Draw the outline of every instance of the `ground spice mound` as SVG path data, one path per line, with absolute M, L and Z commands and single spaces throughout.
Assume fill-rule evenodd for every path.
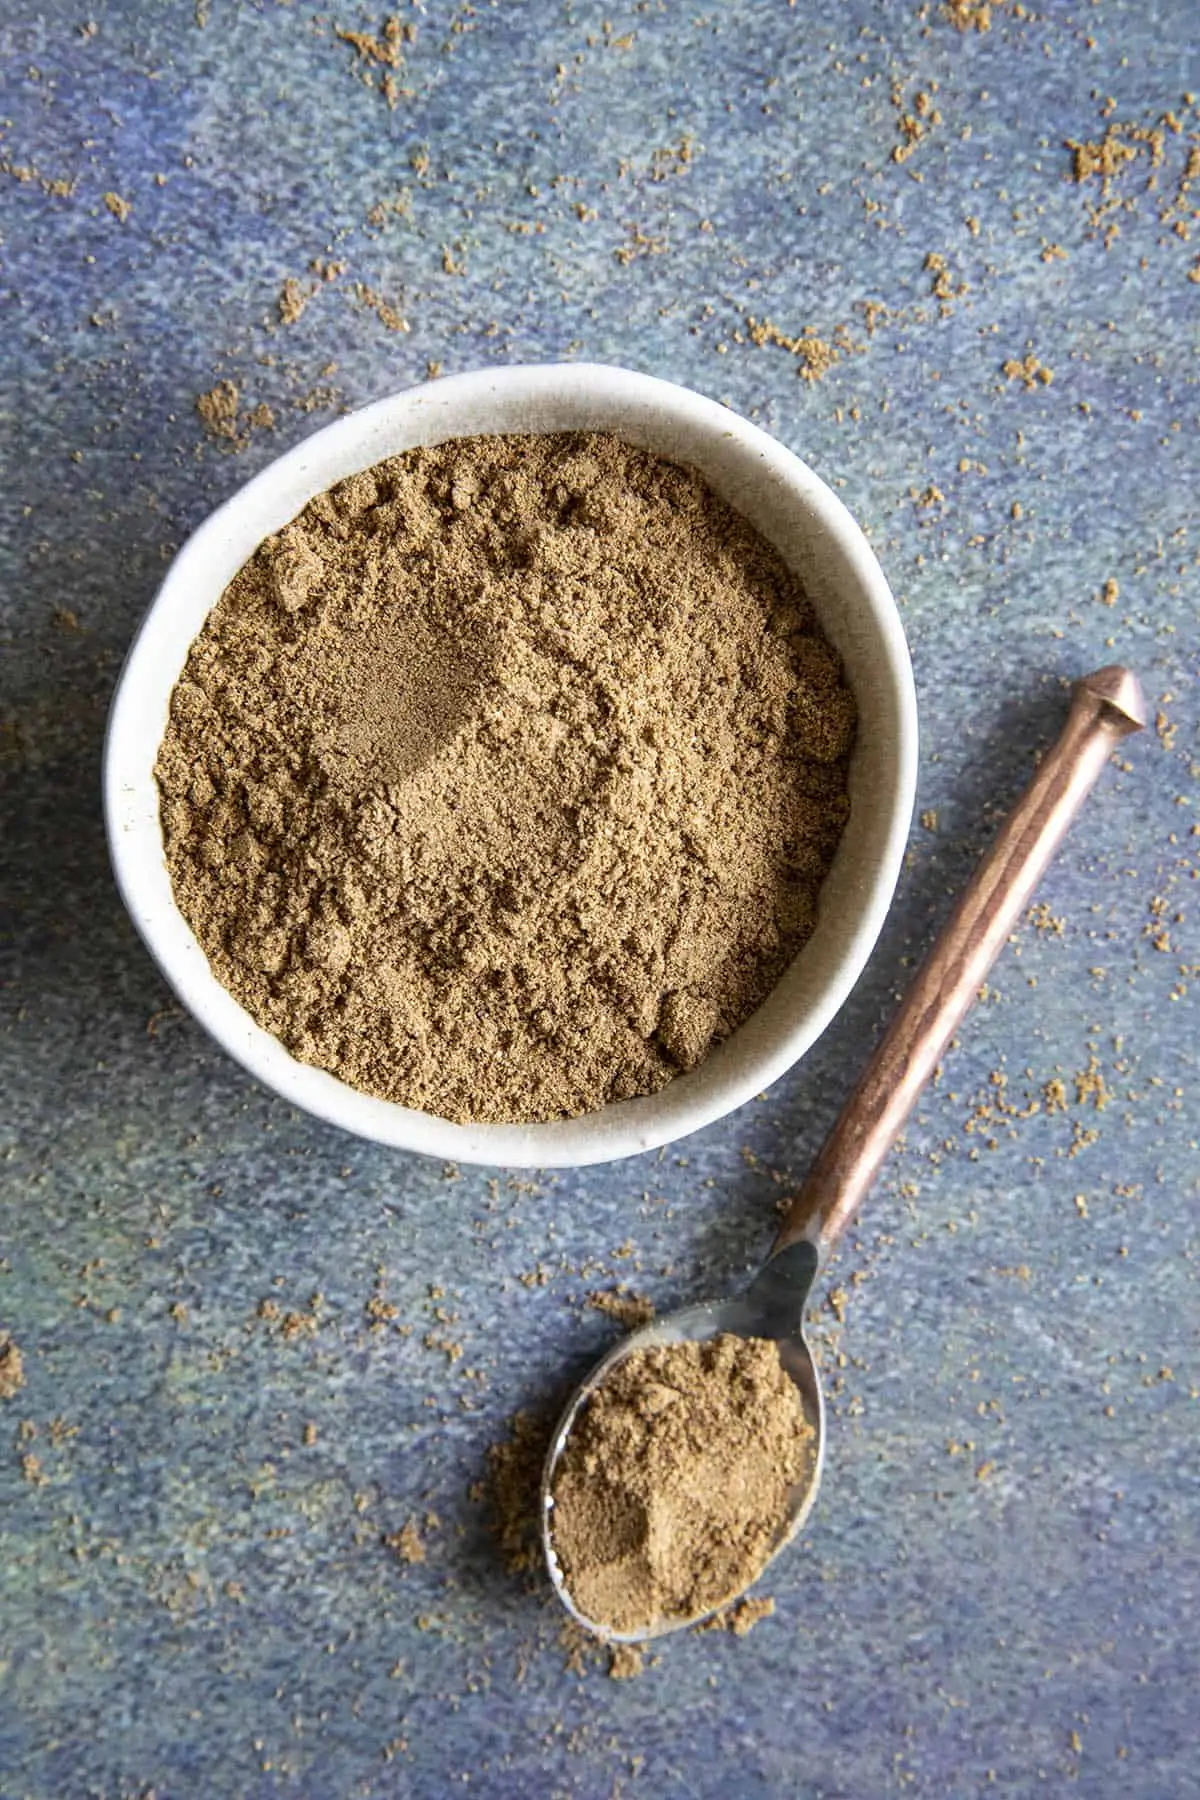
M 618 1365 L 581 1412 L 567 1440 L 553 1492 L 552 1539 L 570 1597 L 589 1621 L 621 1632 L 640 1631 L 672 1618 L 687 1619 L 725 1604 L 757 1577 L 775 1546 L 792 1485 L 805 1479 L 813 1435 L 775 1343 L 723 1334 L 702 1343 L 684 1342 L 637 1351 Z
M 408 452 L 342 481 L 261 546 L 232 582 L 197 637 L 173 694 L 157 767 L 167 858 L 177 901 L 221 982 L 290 1052 L 363 1090 L 458 1121 L 534 1121 L 586 1113 L 611 1100 L 652 1092 L 698 1061 L 757 1007 L 813 928 L 816 898 L 847 817 L 846 770 L 855 728 L 854 701 L 804 595 L 773 549 L 693 473 L 602 434 L 476 438 Z

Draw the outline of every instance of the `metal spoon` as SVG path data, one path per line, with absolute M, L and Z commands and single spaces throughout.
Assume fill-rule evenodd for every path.
M 769 1561 L 800 1531 L 815 1501 L 824 1457 L 825 1413 L 817 1367 L 805 1337 L 803 1318 L 812 1284 L 850 1220 L 1014 926 L 1071 821 L 1120 739 L 1144 727 L 1144 704 L 1137 676 L 1121 666 L 1108 666 L 1077 682 L 1064 728 L 968 884 L 836 1121 L 780 1229 L 766 1263 L 742 1296 L 683 1309 L 653 1322 L 624 1339 L 594 1368 L 572 1397 L 554 1433 L 543 1472 L 540 1517 L 543 1546 L 552 1583 L 562 1603 L 581 1625 L 610 1642 L 640 1642 L 696 1623 L 720 1607 L 688 1618 L 670 1617 L 645 1630 L 621 1633 L 585 1616 L 573 1603 L 554 1549 L 553 1490 L 558 1463 L 575 1419 L 615 1366 L 635 1351 L 681 1340 L 704 1340 L 721 1332 L 775 1340 L 814 1433 L 815 1451 L 805 1480 L 793 1489 Z

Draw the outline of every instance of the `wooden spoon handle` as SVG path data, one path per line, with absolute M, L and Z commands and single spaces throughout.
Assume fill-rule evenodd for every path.
M 1144 703 L 1136 675 L 1121 666 L 1109 666 L 1076 682 L 1066 725 L 961 896 L 832 1129 L 781 1227 L 771 1254 L 804 1237 L 817 1242 L 822 1255 L 847 1226 L 1028 901 L 1067 828 L 1118 741 L 1144 726 Z

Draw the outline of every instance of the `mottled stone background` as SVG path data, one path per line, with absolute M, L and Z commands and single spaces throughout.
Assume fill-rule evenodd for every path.
M 0 1793 L 34 1800 L 198 1796 L 654 1796 L 653 1800 L 1058 1794 L 1173 1800 L 1198 1794 L 1196 1092 L 1197 252 L 1198 20 L 1194 0 L 1044 0 L 995 6 L 985 32 L 908 0 L 448 4 L 401 10 L 418 31 L 395 72 L 334 33 L 384 27 L 362 4 L 13 0 L 2 8 L 3 1079 L 0 1322 L 22 1351 L 26 1382 L 0 1409 Z M 571 356 L 621 361 L 725 398 L 812 461 L 864 521 L 902 603 L 923 711 L 920 811 L 892 920 L 852 1001 L 803 1065 L 756 1105 L 665 1155 L 529 1183 L 378 1151 L 300 1117 L 249 1082 L 175 1007 L 123 916 L 108 873 L 97 795 L 103 718 L 124 649 L 174 547 L 219 499 L 334 412 L 444 370 Z M 736 1285 L 765 1249 L 777 1199 L 811 1156 L 907 972 L 1063 714 L 1066 680 L 1117 655 L 1139 669 L 1159 720 L 1103 779 L 843 1253 L 819 1324 L 833 1407 L 829 1477 L 809 1532 L 768 1581 L 779 1610 L 742 1642 L 720 1633 L 669 1641 L 637 1680 L 612 1682 L 600 1656 L 571 1671 L 548 1596 L 504 1572 L 471 1489 L 513 1411 L 554 1400 L 615 1329 L 583 1297 L 625 1279 L 664 1307 Z M 194 400 L 223 380 L 239 390 L 231 436 L 204 427 Z M 426 1562 L 404 1566 L 381 1538 L 432 1511 Z M 808 329 L 837 356 L 786 347 Z

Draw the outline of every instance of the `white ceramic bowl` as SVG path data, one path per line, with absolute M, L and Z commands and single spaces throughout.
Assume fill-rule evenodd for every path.
M 847 509 L 806 464 L 758 428 L 711 400 L 656 378 L 604 365 L 535 365 L 493 369 L 438 380 L 376 402 L 322 429 L 262 471 L 201 525 L 175 558 L 131 648 L 111 710 L 105 751 L 104 794 L 109 843 L 118 884 L 136 926 L 181 1002 L 231 1055 L 288 1101 L 365 1138 L 453 1161 L 531 1167 L 585 1165 L 658 1147 L 718 1119 L 760 1092 L 802 1056 L 841 1006 L 871 953 L 891 900 L 908 833 L 915 788 L 918 726 L 910 661 L 897 610 L 876 558 Z M 762 1007 L 703 1063 L 652 1096 L 611 1104 L 586 1117 L 536 1125 L 461 1125 L 358 1092 L 324 1071 L 298 1063 L 219 983 L 174 901 L 165 861 L 153 768 L 173 688 L 193 640 L 230 579 L 264 538 L 289 522 L 312 497 L 348 475 L 408 448 L 468 435 L 598 429 L 699 469 L 711 486 L 768 537 L 799 576 L 845 665 L 861 717 L 850 776 L 851 816 L 821 896 L 816 930 Z

